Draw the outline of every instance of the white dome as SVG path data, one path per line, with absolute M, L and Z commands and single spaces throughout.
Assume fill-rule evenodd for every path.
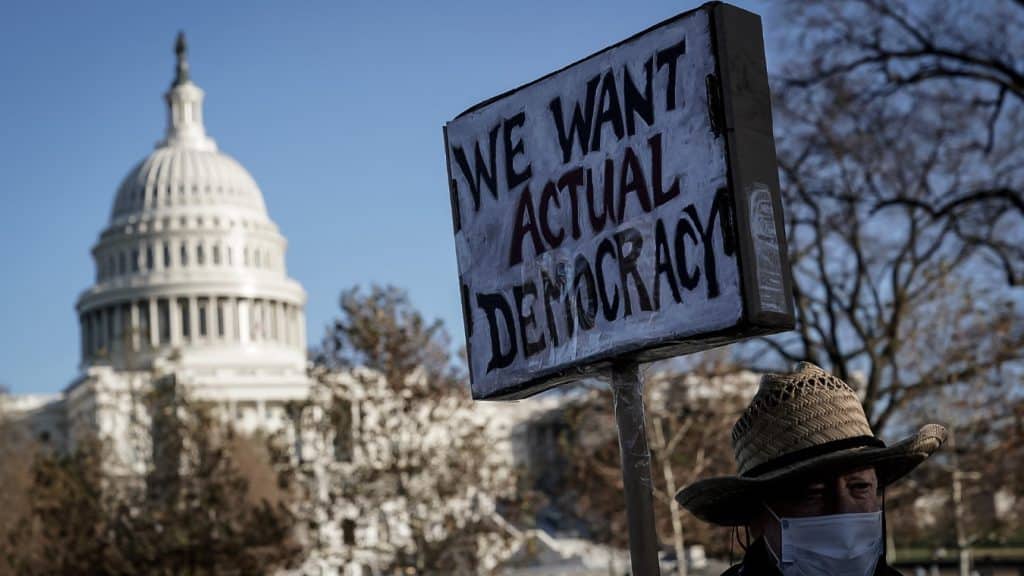
M 141 217 L 183 206 L 198 207 L 208 211 L 225 208 L 230 211 L 245 210 L 257 217 L 267 217 L 262 195 L 254 179 L 234 158 L 214 150 L 206 150 L 180 145 L 169 146 L 163 145 L 134 167 L 123 180 L 117 192 L 111 215 L 111 223 L 120 222 L 131 216 Z
M 96 282 L 80 296 L 77 306 L 82 327 L 82 366 L 109 365 L 117 369 L 147 369 L 161 356 L 171 356 L 194 368 L 217 371 L 236 370 L 251 376 L 256 369 L 303 371 L 305 364 L 304 292 L 299 284 L 287 276 L 285 264 L 286 241 L 268 215 L 260 189 L 248 171 L 232 157 L 221 152 L 205 132 L 202 113 L 203 91 L 190 80 L 183 36 L 179 38 L 177 72 L 165 99 L 168 105 L 167 134 L 152 153 L 132 168 L 118 188 L 109 222 L 92 251 L 96 267 Z

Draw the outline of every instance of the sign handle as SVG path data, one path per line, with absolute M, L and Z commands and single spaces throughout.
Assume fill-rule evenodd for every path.
M 611 370 L 611 385 L 618 432 L 628 523 L 632 572 L 633 576 L 661 576 L 658 555 L 658 539 L 655 527 L 650 453 L 647 440 L 643 399 L 643 385 L 638 364 L 632 360 L 614 363 Z

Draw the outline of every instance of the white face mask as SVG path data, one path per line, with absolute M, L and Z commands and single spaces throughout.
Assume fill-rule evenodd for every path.
M 811 517 L 779 518 L 769 507 L 768 509 L 781 525 L 781 555 L 775 557 L 779 562 L 779 567 L 784 576 L 815 576 L 822 575 L 845 576 L 871 576 L 883 551 L 882 522 L 882 512 L 843 514 Z

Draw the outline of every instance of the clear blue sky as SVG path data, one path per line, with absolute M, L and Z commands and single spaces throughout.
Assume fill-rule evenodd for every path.
M 77 372 L 79 344 L 74 299 L 94 280 L 90 249 L 108 217 L 116 186 L 132 165 L 151 151 L 164 129 L 163 93 L 172 79 L 174 35 L 181 28 L 188 34 L 193 79 L 206 90 L 205 125 L 222 149 L 242 162 L 259 182 L 272 217 L 288 239 L 288 271 L 308 290 L 308 340 L 316 343 L 336 310 L 339 291 L 354 284 L 389 283 L 404 287 L 427 316 L 443 318 L 458 343 L 462 334 L 441 131 L 444 122 L 474 103 L 545 74 L 700 2 L 556 2 L 546 1 L 492 2 L 58 2 L 44 1 L 6 3 L 0 23 L 0 309 L 0 383 L 17 393 L 57 392 L 67 385 Z M 736 2 L 760 13 L 762 2 Z

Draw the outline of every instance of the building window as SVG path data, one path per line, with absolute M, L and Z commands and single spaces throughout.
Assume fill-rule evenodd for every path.
M 335 460 L 339 462 L 350 462 L 353 454 L 353 429 L 352 406 L 350 401 L 336 397 L 331 407 L 331 423 L 334 430 L 334 439 L 333 444 Z
M 139 253 L 138 249 L 133 249 L 131 252 L 131 269 L 133 273 L 139 272 Z
M 207 323 L 208 305 L 208 299 L 204 298 L 200 298 L 197 303 L 197 307 L 199 330 L 199 337 L 208 337 Z
M 154 266 L 154 257 L 153 248 L 152 244 L 147 244 L 146 249 L 146 270 L 152 270 Z
M 105 341 L 109 349 L 112 345 L 115 341 L 115 324 L 113 316 L 114 316 L 114 307 L 104 309 L 106 333 Z
M 178 300 L 178 305 L 180 310 L 180 314 L 182 335 L 186 338 L 190 338 L 192 334 L 191 333 L 190 318 L 191 320 L 190 312 L 189 301 L 183 298 Z
M 243 265 L 246 267 L 250 266 L 249 265 L 249 249 L 246 245 L 246 247 L 244 247 L 244 260 Z
M 140 341 L 143 345 L 150 343 L 150 330 L 149 307 L 149 301 L 141 301 L 136 303 L 139 323 Z
M 93 349 L 93 344 L 91 320 L 91 315 L 85 314 L 80 317 L 82 340 L 82 348 L 83 360 L 90 356 Z
M 199 243 L 196 248 L 196 265 L 201 266 L 205 264 L 205 260 L 204 245 Z
M 254 266 L 258 269 L 261 265 L 261 261 L 260 254 L 261 252 L 258 248 L 254 250 Z
M 170 315 L 169 301 L 166 299 L 158 299 L 157 306 L 159 340 L 161 344 L 166 344 L 170 342 L 171 338 Z
M 169 242 L 164 241 L 163 246 L 163 267 L 168 269 L 171 265 L 171 251 Z
M 230 245 L 226 245 L 226 262 L 228 266 L 233 266 L 232 249 Z
M 355 534 L 356 528 L 356 524 L 355 520 L 348 518 L 342 520 L 342 535 L 344 545 L 353 546 L 356 544 Z
M 188 248 L 186 242 L 182 242 L 180 249 L 180 265 L 185 268 L 188 264 Z
M 94 337 L 93 341 L 94 347 L 94 354 L 98 356 L 103 353 L 105 343 L 104 334 L 103 317 L 102 310 L 96 310 L 93 314 L 93 319 L 92 324 L 94 331 Z
M 118 256 L 118 274 L 124 275 L 126 271 L 126 255 L 124 252 L 120 252 Z
M 215 244 L 212 248 L 212 262 L 214 266 L 219 266 L 221 262 L 220 253 L 220 244 Z

